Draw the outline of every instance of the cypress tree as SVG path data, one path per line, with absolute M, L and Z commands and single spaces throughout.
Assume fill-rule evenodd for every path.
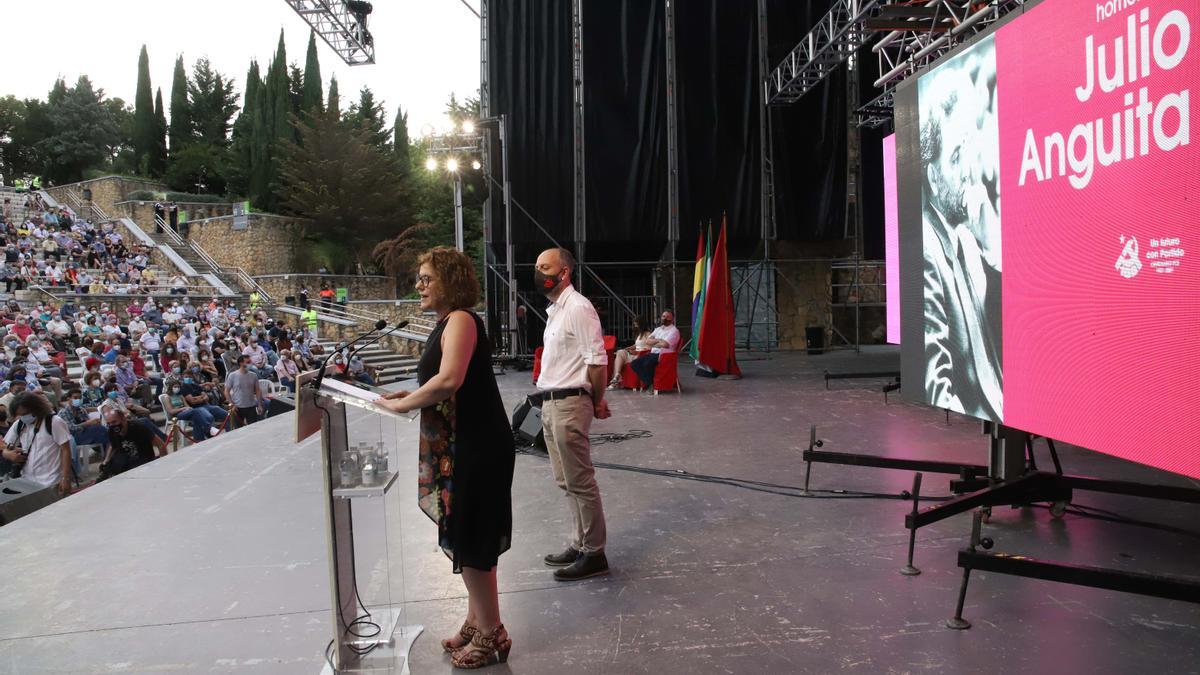
M 323 102 L 322 82 L 317 47 L 315 40 L 315 33 L 311 33 L 307 51 L 303 80 L 303 95 L 301 111 L 311 113 L 317 113 L 322 110 Z
M 167 165 L 167 125 L 161 88 L 156 91 L 155 104 L 155 131 L 154 146 L 150 156 L 149 165 L 151 176 L 160 177 L 165 173 Z
M 143 44 L 139 57 L 132 140 L 133 141 L 135 165 L 140 170 L 149 170 L 150 157 L 155 149 L 156 123 L 149 68 L 147 47 Z
M 188 82 L 184 64 L 183 57 L 179 56 L 175 64 L 170 100 L 170 110 L 169 143 L 171 155 L 175 155 L 192 141 L 194 127 L 188 95 Z
M 407 115 L 402 108 L 398 108 L 393 129 L 393 148 L 394 152 L 397 157 L 400 171 L 404 174 L 408 173 L 410 169 L 410 141 L 407 126 Z
M 336 76 L 332 76 L 331 79 L 327 105 L 325 109 L 334 115 L 340 116 L 340 100 L 338 86 Z
M 254 111 L 257 104 L 257 95 L 261 87 L 261 80 L 257 61 L 252 61 L 247 73 L 241 109 L 232 129 L 233 170 L 228 187 L 229 193 L 245 197 L 250 195 L 249 185 L 252 167 L 251 154 Z

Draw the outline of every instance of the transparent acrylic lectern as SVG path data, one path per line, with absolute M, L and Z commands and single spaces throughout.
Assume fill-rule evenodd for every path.
M 408 673 L 408 651 L 424 627 L 408 624 L 404 603 L 402 542 L 396 485 L 399 429 L 417 416 L 392 413 L 372 404 L 384 392 L 375 388 L 364 388 L 327 378 L 314 390 L 315 372 L 302 374 L 297 381 L 297 442 L 321 432 L 322 467 L 334 637 L 325 650 L 325 673 Z

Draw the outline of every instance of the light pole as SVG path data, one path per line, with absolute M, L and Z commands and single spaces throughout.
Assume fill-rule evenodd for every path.
M 479 119 L 475 122 L 465 121 L 461 126 L 447 133 L 428 135 L 428 144 L 430 156 L 426 161 L 426 168 L 434 172 L 438 167 L 438 156 L 448 156 L 447 169 L 455 176 L 455 197 L 456 245 L 463 250 L 461 176 L 455 155 L 466 154 L 476 157 L 481 150 L 484 138 L 478 127 L 496 124 L 500 143 L 505 235 L 505 284 L 507 288 L 507 316 L 505 330 L 509 335 L 508 341 L 510 356 L 516 356 L 517 334 L 516 314 L 518 305 L 518 296 L 515 275 L 515 248 L 513 240 L 511 185 L 509 174 L 507 126 L 507 116 L 501 115 Z M 474 170 L 479 170 L 483 167 L 478 160 L 472 160 L 471 165 Z M 448 165 L 455 161 L 454 170 Z M 494 179 L 488 175 L 489 182 Z

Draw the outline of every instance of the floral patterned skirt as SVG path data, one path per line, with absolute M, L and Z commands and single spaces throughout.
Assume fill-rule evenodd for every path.
M 433 406 L 422 409 L 420 431 L 418 479 L 418 503 L 422 511 L 438 525 L 440 547 L 453 559 L 450 520 L 453 509 L 456 407 L 455 396 Z

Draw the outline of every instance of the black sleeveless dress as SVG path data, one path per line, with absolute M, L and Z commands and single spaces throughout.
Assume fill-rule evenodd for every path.
M 511 546 L 511 487 L 515 457 L 515 447 L 512 432 L 491 366 L 491 346 L 480 318 L 472 312 L 467 312 L 475 322 L 477 338 L 464 381 L 458 391 L 448 399 L 421 411 L 418 482 L 419 507 L 438 525 L 440 546 L 452 561 L 454 574 L 461 573 L 463 566 L 486 571 L 496 566 L 499 555 Z M 422 386 L 438 373 L 442 357 L 441 339 L 448 317 L 438 324 L 429 337 L 418 367 L 418 381 Z

